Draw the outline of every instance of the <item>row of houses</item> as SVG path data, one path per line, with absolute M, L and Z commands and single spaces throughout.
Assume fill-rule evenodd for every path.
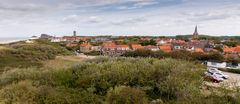
M 125 52 L 132 51 L 140 49 L 144 49 L 153 51 L 157 51 L 161 50 L 165 52 L 171 52 L 172 50 L 172 46 L 170 45 L 152 46 L 154 45 L 143 46 L 140 44 L 123 45 L 119 45 L 111 41 L 107 41 L 109 42 L 105 42 L 100 46 L 94 46 L 89 43 L 84 43 L 80 45 L 80 50 L 81 52 L 85 52 L 98 51 L 102 53 L 102 55 L 115 56 L 119 56 L 125 53 Z
M 179 40 L 172 38 L 149 38 L 151 37 L 139 38 L 142 40 L 154 40 L 156 43 L 156 45 L 142 46 L 139 44 L 125 45 L 117 45 L 114 43 L 118 44 L 123 42 L 124 37 L 118 39 L 113 41 L 110 37 L 88 37 L 78 36 L 72 35 L 74 36 L 54 37 L 43 34 L 42 38 L 43 37 L 46 38 L 50 38 L 51 42 L 67 42 L 67 46 L 70 47 L 78 46 L 79 41 L 85 42 L 84 44 L 80 45 L 81 49 L 82 52 L 97 51 L 101 51 L 101 49 L 103 53 L 111 53 L 111 55 L 115 53 L 118 54 L 116 55 L 121 54 L 125 51 L 140 49 L 146 49 L 150 50 L 155 51 L 161 50 L 165 52 L 169 52 L 179 50 L 186 50 L 192 52 L 206 53 L 213 52 L 221 52 L 220 50 L 216 50 L 215 46 L 216 47 L 222 47 L 223 52 L 221 53 L 226 57 L 239 57 L 240 55 L 240 46 L 234 47 L 229 47 L 222 45 L 223 44 L 218 45 L 213 42 L 209 40 L 193 40 L 187 41 L 183 40 Z M 104 43 L 103 45 L 97 46 L 93 46 L 89 43 Z M 108 51 L 113 51 L 114 50 L 117 52 L 110 52 Z M 111 44 L 111 42 L 115 44 L 115 45 Z M 106 45 L 106 44 L 110 44 L 111 45 Z

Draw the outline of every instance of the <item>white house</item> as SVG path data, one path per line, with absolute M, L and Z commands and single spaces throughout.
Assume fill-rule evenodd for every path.
M 28 39 L 29 40 L 24 41 L 29 44 L 34 43 L 32 40 Z
M 225 62 L 214 62 L 208 61 L 207 64 L 208 67 L 221 68 L 226 68 L 227 67 L 227 63 Z
M 162 45 L 167 43 L 167 41 L 163 40 L 159 40 L 157 43 L 157 45 Z
M 61 42 L 66 41 L 66 39 L 59 37 L 53 37 L 51 40 L 51 42 Z
M 147 45 L 149 46 L 145 46 L 145 50 L 146 49 L 153 51 L 159 51 L 160 50 L 158 46 Z

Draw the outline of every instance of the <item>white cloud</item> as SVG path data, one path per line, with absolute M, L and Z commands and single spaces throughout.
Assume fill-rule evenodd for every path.
M 79 17 L 76 15 L 69 15 L 71 16 L 64 17 L 62 20 L 63 23 L 74 23 L 78 22 Z
M 96 34 L 94 35 L 103 34 L 114 34 L 118 35 L 125 34 L 165 34 L 167 35 L 184 34 L 192 33 L 193 29 L 196 24 L 200 24 L 200 33 L 223 35 L 226 34 L 238 34 L 240 26 L 236 21 L 240 21 L 239 2 L 234 0 L 211 0 L 144 0 L 37 0 L 3 0 L 0 4 L 0 36 L 29 36 L 43 33 L 60 34 L 58 35 L 70 34 L 74 30 L 79 31 L 79 34 L 89 35 Z

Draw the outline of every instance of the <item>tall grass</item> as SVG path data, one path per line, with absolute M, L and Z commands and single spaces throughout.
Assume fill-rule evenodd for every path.
M 50 60 L 55 58 L 58 55 L 69 55 L 72 53 L 65 48 L 59 45 L 55 45 L 43 43 L 26 44 L 24 43 L 15 43 L 17 44 L 6 45 L 5 48 L 0 49 L 0 68 L 9 67 L 32 67 L 34 66 L 39 67 L 43 66 L 42 61 Z

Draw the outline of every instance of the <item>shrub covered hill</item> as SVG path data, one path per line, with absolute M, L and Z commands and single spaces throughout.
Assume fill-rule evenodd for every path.
M 19 42 L 1 46 L 3 48 L 0 48 L 0 68 L 9 67 L 22 67 L 37 66 L 41 66 L 42 64 L 41 62 L 46 60 L 53 59 L 57 56 L 55 55 L 68 55 L 72 53 L 62 46 L 58 44 L 48 42 L 47 40 L 36 40 L 35 43 L 31 44 L 27 44 L 23 42 Z
M 65 68 L 56 70 L 50 70 L 43 68 L 18 68 L 4 71 L 0 76 L 0 100 L 2 103 L 39 104 L 233 104 L 240 103 L 239 97 L 240 99 L 239 93 L 229 93 L 222 89 L 209 90 L 208 94 L 204 90 L 202 73 L 203 73 L 202 66 L 191 62 L 172 59 L 160 59 L 162 60 L 151 58 L 112 58 L 101 57 L 81 62 L 80 63 L 69 68 Z

